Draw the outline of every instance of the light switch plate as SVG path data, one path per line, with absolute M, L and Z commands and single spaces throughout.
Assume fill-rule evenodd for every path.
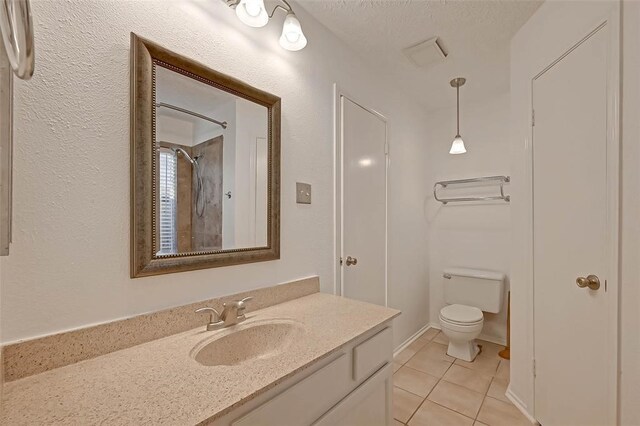
M 311 184 L 296 182 L 296 202 L 299 204 L 311 204 Z

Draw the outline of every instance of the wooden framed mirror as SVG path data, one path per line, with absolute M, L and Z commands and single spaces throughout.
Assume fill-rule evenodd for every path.
M 277 97 L 166 49 L 131 33 L 131 277 L 138 277 L 280 259 L 280 140 L 281 100 Z

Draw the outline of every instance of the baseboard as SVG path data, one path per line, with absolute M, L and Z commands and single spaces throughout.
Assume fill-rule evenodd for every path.
M 429 329 L 434 327 L 429 323 L 426 324 L 426 325 L 419 330 L 413 335 L 403 342 L 400 346 L 395 349 L 394 353 L 394 357 L 412 343 L 416 340 Z
M 482 334 L 479 335 L 478 339 L 497 344 L 501 346 L 506 346 L 506 342 L 504 339 L 493 336 Z
M 539 423 L 527 410 L 526 406 L 518 396 L 513 393 L 509 385 L 505 394 L 505 395 L 522 414 L 534 425 L 539 425 Z

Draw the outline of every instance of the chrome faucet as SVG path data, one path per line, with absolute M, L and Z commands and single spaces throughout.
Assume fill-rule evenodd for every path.
M 207 323 L 206 330 L 209 331 L 215 330 L 224 327 L 224 322 L 220 320 L 220 315 L 216 309 L 209 307 L 204 307 L 196 310 L 195 313 L 210 312 L 209 322 Z
M 232 302 L 228 305 L 223 303 L 223 311 L 220 315 L 220 319 L 224 322 L 225 327 L 239 323 L 245 320 L 246 318 L 244 314 L 246 307 L 245 303 L 253 299 L 253 297 L 246 297 L 241 300 Z
M 253 299 L 253 297 L 246 297 L 244 299 L 232 302 L 228 305 L 223 303 L 223 310 L 220 314 L 216 309 L 209 307 L 198 308 L 195 312 L 197 313 L 206 312 L 210 312 L 210 317 L 206 327 L 207 331 L 215 330 L 237 324 L 245 320 L 246 318 L 244 312 L 246 308 L 245 303 Z

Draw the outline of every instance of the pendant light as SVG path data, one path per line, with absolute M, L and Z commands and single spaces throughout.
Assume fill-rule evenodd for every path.
M 466 149 L 462 138 L 460 134 L 460 108 L 459 91 L 460 87 L 464 85 L 467 79 L 460 77 L 451 80 L 450 85 L 456 89 L 457 101 L 457 132 L 455 137 L 452 143 L 451 148 L 449 152 L 451 154 L 462 154 L 466 153 Z

